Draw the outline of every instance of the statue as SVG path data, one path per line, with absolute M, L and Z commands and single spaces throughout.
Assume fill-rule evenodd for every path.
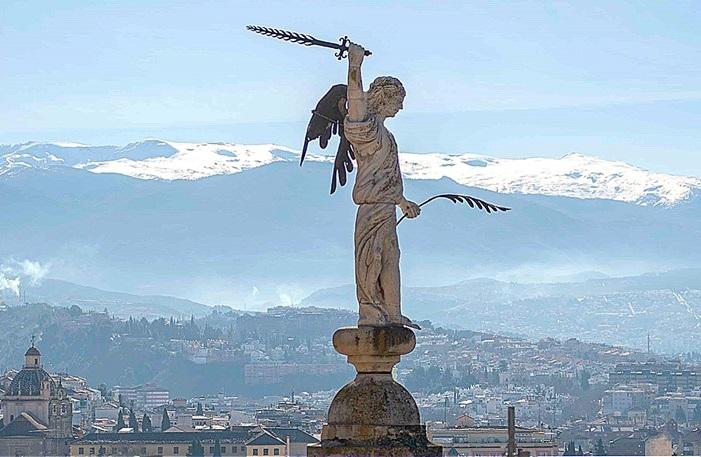
M 310 142 L 319 138 L 320 147 L 326 148 L 333 134 L 340 136 L 331 182 L 331 193 L 347 183 L 347 174 L 353 171 L 355 159 L 358 170 L 352 194 L 354 203 L 358 205 L 354 235 L 356 292 L 359 305 L 358 327 L 339 328 L 333 336 L 334 347 L 356 368 L 357 376 L 339 391 L 332 401 L 328 414 L 328 423 L 322 428 L 321 443 L 308 447 L 308 456 L 323 457 L 357 455 L 423 457 L 437 457 L 442 455 L 441 447 L 427 441 L 425 426 L 421 425 L 417 405 L 410 393 L 392 378 L 392 370 L 402 357 L 414 349 L 417 340 L 411 328 L 420 328 L 401 313 L 399 258 L 400 254 L 396 226 L 405 218 L 413 219 L 420 215 L 422 206 L 439 198 L 446 199 L 491 213 L 509 209 L 466 195 L 452 194 L 435 195 L 419 205 L 405 198 L 396 140 L 384 124 L 385 119 L 395 116 L 402 108 L 406 93 L 400 81 L 390 76 L 377 77 L 370 85 L 366 93 L 363 89 L 361 69 L 364 58 L 372 53 L 344 37 L 337 44 L 316 39 L 309 35 L 258 26 L 248 26 L 254 32 L 297 43 L 337 49 L 336 56 L 340 59 L 348 56 L 348 83 L 333 85 L 317 104 L 307 127 L 300 165 L 304 160 Z M 404 215 L 397 221 L 397 206 Z
M 357 160 L 358 170 L 353 192 L 353 200 L 358 206 L 354 236 L 356 293 L 359 306 L 359 325 L 377 326 L 396 325 L 420 328 L 401 313 L 400 275 L 399 264 L 400 253 L 396 228 L 398 224 L 395 207 L 399 207 L 403 214 L 402 218 L 416 218 L 421 212 L 421 206 L 437 198 L 447 198 L 454 202 L 463 202 L 488 212 L 509 210 L 469 196 L 454 194 L 436 195 L 420 205 L 405 199 L 396 140 L 384 124 L 386 118 L 395 116 L 402 108 L 406 93 L 400 81 L 392 76 L 380 76 L 371 83 L 367 92 L 363 91 L 361 68 L 364 57 L 370 53 L 361 46 L 348 42 L 348 85 L 336 84 L 324 95 L 313 111 L 307 130 L 301 157 L 303 163 L 310 141 L 319 138 L 322 149 L 326 147 L 333 133 L 337 133 L 340 138 L 332 175 L 331 194 L 335 192 L 338 180 L 343 187 L 347 179 L 346 174 L 353 170 L 353 159 Z
M 406 93 L 400 81 L 392 76 L 377 77 L 371 84 L 368 91 L 364 93 L 361 72 L 363 60 L 372 53 L 342 36 L 338 44 L 317 39 L 310 35 L 259 26 L 248 26 L 247 30 L 300 44 L 320 46 L 339 50 L 336 55 L 339 60 L 348 56 L 348 85 L 338 84 L 331 87 L 318 103 L 308 124 L 300 164 L 304 161 L 310 141 L 318 139 L 322 148 L 326 148 L 333 133 L 340 137 L 332 174 L 331 193 L 335 192 L 338 181 L 342 187 L 346 184 L 347 174 L 354 169 L 353 160 L 357 160 L 358 172 L 353 191 L 353 200 L 358 206 L 354 233 L 356 294 L 359 305 L 359 326 L 404 326 L 419 329 L 417 325 L 401 313 L 400 275 L 399 262 L 400 253 L 396 228 L 398 224 L 395 207 L 399 207 L 403 214 L 399 222 L 405 218 L 415 218 L 420 214 L 422 206 L 438 198 L 445 198 L 455 202 L 463 202 L 486 212 L 508 211 L 509 208 L 498 206 L 467 195 L 445 194 L 434 196 L 419 205 L 405 198 L 396 141 L 384 124 L 386 118 L 395 116 L 402 108 Z
M 404 195 L 396 140 L 384 124 L 386 118 L 393 117 L 402 109 L 405 91 L 399 79 L 387 76 L 379 77 L 371 84 L 367 93 L 363 91 L 361 69 L 365 50 L 359 45 L 351 43 L 348 53 L 348 112 L 344 124 L 345 135 L 353 146 L 358 166 L 358 170 L 353 191 L 353 200 L 358 206 L 355 228 L 355 271 L 357 295 L 359 306 L 359 325 L 403 325 L 419 328 L 401 313 L 399 260 L 400 254 L 396 229 L 397 221 L 395 205 L 399 207 L 407 218 L 416 218 L 422 212 L 417 204 L 406 199 Z

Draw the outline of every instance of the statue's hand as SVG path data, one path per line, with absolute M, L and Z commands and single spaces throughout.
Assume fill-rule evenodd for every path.
M 361 46 L 355 43 L 351 42 L 349 45 L 348 52 L 349 66 L 359 67 L 362 63 L 365 55 L 365 49 Z
M 420 214 L 421 210 L 418 204 L 404 199 L 399 205 L 403 213 L 406 217 L 411 219 L 416 217 Z

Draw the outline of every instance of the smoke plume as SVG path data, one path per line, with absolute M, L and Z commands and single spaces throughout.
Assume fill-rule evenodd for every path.
M 50 269 L 50 264 L 33 261 L 27 259 L 20 261 L 12 259 L 0 265 L 0 292 L 4 290 L 8 290 L 18 298 L 23 284 L 36 285 L 47 275 Z

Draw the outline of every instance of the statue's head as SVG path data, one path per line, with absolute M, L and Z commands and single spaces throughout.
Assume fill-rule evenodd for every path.
M 384 117 L 394 117 L 403 107 L 403 103 L 406 93 L 400 81 L 396 78 L 389 76 L 382 76 L 377 78 L 371 83 L 367 93 L 368 99 L 368 110 L 372 113 Z

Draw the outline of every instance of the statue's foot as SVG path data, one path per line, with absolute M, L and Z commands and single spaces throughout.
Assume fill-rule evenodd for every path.
M 405 316 L 401 315 L 401 324 L 407 327 L 412 328 L 417 330 L 421 330 L 421 327 L 417 324 L 415 323 Z
M 380 305 L 369 303 L 361 303 L 359 306 L 359 315 L 358 326 L 387 326 L 398 325 L 420 330 L 420 326 L 412 322 L 409 318 L 398 313 L 396 314 L 390 314 Z
M 376 304 L 368 303 L 360 303 L 358 326 L 381 326 L 390 325 L 391 320 L 388 315 L 382 307 Z

